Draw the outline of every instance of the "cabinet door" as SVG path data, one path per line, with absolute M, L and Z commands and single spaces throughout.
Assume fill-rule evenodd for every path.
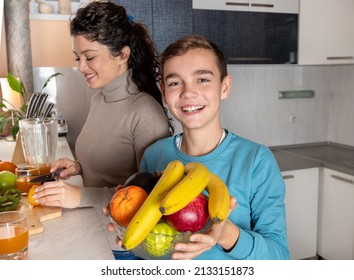
M 111 0 L 111 2 L 113 2 L 119 5 L 122 5 L 126 10 L 128 15 L 132 16 L 133 17 L 133 21 L 143 23 L 148 28 L 149 32 L 149 34 L 152 34 L 152 0 L 140 0 L 138 4 L 134 1 L 128 0 Z
M 249 7 L 249 11 L 263 12 L 282 13 L 293 13 L 297 14 L 299 11 L 299 0 L 250 0 Z
M 291 259 L 302 259 L 315 257 L 317 252 L 317 228 L 318 206 L 319 168 L 309 168 L 311 169 L 306 169 L 291 171 L 286 171 L 282 172 L 286 188 L 285 204 L 286 208 L 287 232 L 290 253 L 291 255 Z
M 343 173 L 324 168 L 322 176 L 323 179 L 320 192 L 319 223 L 318 249 L 318 253 L 322 258 L 333 260 L 354 259 L 353 247 L 354 231 L 354 177 Z
M 309 1 L 300 1 L 299 26 L 299 50 L 298 63 L 302 65 L 331 64 L 350 64 L 354 63 L 354 34 L 353 30 L 354 22 L 354 1 L 350 0 L 342 0 L 338 1 L 328 0 L 313 0 Z
M 299 0 L 233 0 L 229 1 L 201 0 L 193 0 L 193 8 L 196 9 L 224 10 L 235 11 L 249 11 L 260 12 L 283 13 L 298 13 L 299 7 Z
M 219 1 L 211 0 L 193 0 L 193 9 L 201 9 L 216 10 L 220 10 L 241 11 L 248 11 L 249 9 L 249 0 L 239 0 L 223 1 L 217 0 Z
M 175 41 L 179 38 L 183 36 L 192 34 L 193 30 L 193 21 L 192 4 L 192 0 L 177 0 L 173 1 L 157 0 L 153 0 L 153 38 L 156 45 L 159 51 L 161 52 L 171 43 Z

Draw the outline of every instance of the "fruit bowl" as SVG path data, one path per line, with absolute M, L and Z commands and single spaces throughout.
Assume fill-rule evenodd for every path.
M 166 224 L 162 218 L 160 222 L 164 224 L 163 227 L 165 226 L 164 233 L 151 231 L 148 235 L 139 245 L 132 249 L 130 251 L 137 256 L 143 259 L 150 260 L 172 260 L 171 256 L 175 251 L 173 246 L 177 243 L 188 243 L 191 235 L 197 233 L 206 233 L 210 228 L 213 222 L 209 219 L 203 229 L 194 233 L 190 232 L 179 232 L 175 230 L 171 227 L 166 229 Z M 123 240 L 126 228 L 115 221 L 113 217 L 109 214 L 110 221 L 111 221 L 119 238 Z

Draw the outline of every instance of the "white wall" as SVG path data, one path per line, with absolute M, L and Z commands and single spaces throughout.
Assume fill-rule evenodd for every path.
M 222 103 L 222 125 L 239 135 L 269 146 L 285 145 L 329 141 L 354 146 L 354 65 L 344 66 L 305 66 L 283 65 L 264 65 L 256 66 L 229 66 L 229 71 L 233 78 L 232 92 L 229 98 Z M 67 120 L 69 125 L 68 141 L 72 148 L 84 122 L 89 109 L 90 99 L 94 91 L 87 88 L 85 81 L 80 73 L 74 68 L 47 68 L 42 67 L 34 69 L 34 75 L 40 77 L 40 71 L 47 71 L 46 78 L 51 71 L 61 72 L 65 75 L 57 78 L 56 93 L 54 89 L 50 89 L 56 97 L 57 108 Z M 311 89 L 315 91 L 315 97 L 310 99 L 278 99 L 278 90 L 299 90 L 301 89 Z M 288 117 L 289 113 L 295 114 L 295 123 L 289 123 Z M 35 83 L 35 88 L 41 86 L 43 78 L 36 78 Z M 176 131 L 180 131 L 179 125 Z
M 353 120 L 354 114 L 354 66 L 278 66 L 230 66 L 229 71 L 234 80 L 232 94 L 229 99 L 224 102 L 223 106 L 222 121 L 224 125 L 240 135 L 270 146 L 284 145 L 328 141 L 354 146 L 354 124 Z M 315 97 L 310 99 L 278 99 L 278 90 L 300 90 L 302 89 L 311 89 L 315 91 Z M 295 122 L 290 124 L 287 117 L 291 113 L 295 115 Z

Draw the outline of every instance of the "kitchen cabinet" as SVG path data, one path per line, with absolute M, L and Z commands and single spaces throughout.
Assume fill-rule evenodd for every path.
M 319 175 L 319 167 L 312 168 L 287 171 L 283 171 L 282 173 L 286 188 L 285 204 L 286 208 L 287 234 L 291 259 L 302 259 L 315 257 L 317 253 L 317 237 L 318 203 Z
M 226 1 L 204 0 L 193 0 L 193 8 L 196 9 L 226 10 L 235 11 L 249 11 L 260 12 L 283 13 L 298 13 L 299 9 L 299 0 L 240 0 Z
M 214 9 L 197 9 L 193 7 L 193 33 L 202 35 L 216 43 L 226 56 L 228 64 L 279 64 L 296 63 L 296 57 L 298 41 L 298 14 L 274 13 L 252 12 L 237 11 Z M 207 22 L 212 24 L 205 24 Z
M 138 1 L 124 0 L 113 0 L 114 3 L 124 6 L 128 14 L 132 16 L 134 21 L 142 23 L 147 27 L 151 36 L 152 37 L 158 51 L 161 52 L 171 43 L 183 36 L 191 34 L 193 32 L 192 5 L 192 0 L 177 0 L 173 1 L 157 0 L 142 0 Z
M 353 176 L 326 168 L 322 168 L 322 179 L 319 200 L 319 219 L 318 254 L 323 258 L 333 260 L 354 259 L 354 176 Z
M 298 64 L 303 65 L 338 64 L 354 64 L 354 35 L 353 31 L 354 21 L 354 1 L 350 0 L 342 0 L 338 1 L 326 0 L 313 0 L 309 1 L 300 1 L 299 24 L 299 36 L 298 59 Z
M 176 0 L 172 1 L 160 0 L 152 0 L 153 8 L 152 14 L 153 18 L 153 22 L 152 31 L 154 43 L 156 44 L 157 48 L 160 52 L 164 51 L 167 46 L 178 39 L 183 36 L 189 35 L 193 33 L 193 21 L 192 4 L 192 0 Z

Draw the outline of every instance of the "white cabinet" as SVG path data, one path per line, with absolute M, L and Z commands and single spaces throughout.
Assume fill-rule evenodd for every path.
M 299 23 L 298 64 L 303 65 L 338 64 L 350 64 L 354 63 L 354 34 L 353 30 L 354 22 L 354 0 L 300 0 Z
M 320 191 L 319 218 L 318 254 L 325 259 L 335 260 L 354 259 L 354 177 L 347 174 L 331 170 L 332 169 L 323 168 L 321 187 Z
M 299 13 L 299 0 L 233 0 L 229 1 L 201 0 L 193 0 L 193 8 L 196 9 L 224 10 L 243 11 L 267 12 L 278 13 Z
M 290 253 L 291 255 L 291 259 L 302 259 L 315 257 L 317 252 L 317 231 L 318 209 L 319 168 L 313 168 L 290 171 L 283 171 L 282 173 L 286 188 L 285 204 L 286 208 L 287 232 Z

